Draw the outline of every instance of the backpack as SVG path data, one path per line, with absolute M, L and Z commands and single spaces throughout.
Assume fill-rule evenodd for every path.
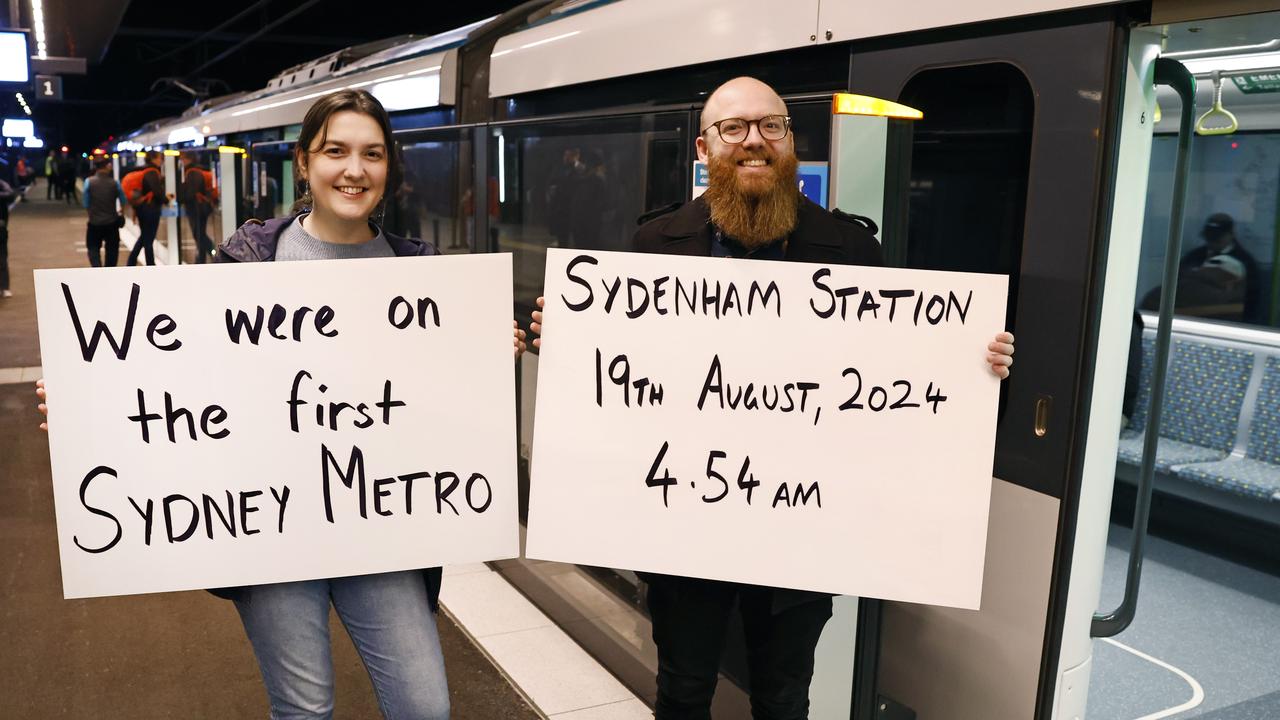
M 130 205 L 135 208 L 150 203 L 154 200 L 152 192 L 143 193 L 145 174 L 150 171 L 160 172 L 154 167 L 148 166 L 128 173 L 121 179 L 121 188 Z
M 190 188 L 185 194 L 188 200 L 214 205 L 218 202 L 220 195 L 211 170 L 198 167 L 190 167 L 185 171 L 184 180 L 184 185 Z M 189 185 L 192 172 L 197 172 L 202 175 L 203 187 L 201 191 L 194 190 L 194 186 Z

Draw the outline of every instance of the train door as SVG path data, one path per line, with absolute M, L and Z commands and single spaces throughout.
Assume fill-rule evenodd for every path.
M 175 265 L 181 263 L 180 241 L 177 194 L 179 183 L 179 152 L 175 150 L 163 150 L 162 170 L 164 178 L 166 197 L 171 199 L 162 211 L 162 220 L 157 235 L 156 246 L 163 248 L 163 263 Z
M 1072 577 L 1060 665 L 1089 680 L 1088 717 L 1276 716 L 1276 678 L 1247 659 L 1276 647 L 1275 622 L 1257 617 L 1255 609 L 1274 614 L 1279 581 L 1274 550 L 1280 520 L 1275 494 L 1280 482 L 1274 415 L 1278 340 L 1275 289 L 1279 179 L 1273 91 L 1261 84 L 1280 71 L 1280 12 L 1221 17 L 1252 8 L 1215 3 L 1155 2 L 1149 27 L 1134 29 L 1129 45 L 1129 75 L 1140 78 L 1158 51 L 1155 93 L 1148 83 L 1126 83 L 1116 174 L 1115 200 L 1099 329 L 1099 349 L 1132 343 L 1122 422 L 1113 410 L 1121 385 L 1098 369 L 1081 504 L 1113 509 L 1112 527 L 1078 528 L 1076 555 L 1108 555 L 1099 617 L 1092 617 L 1084 592 L 1098 596 L 1097 582 Z M 1063 685 L 1060 718 L 1085 707 L 1085 684 L 1064 676 Z M 1180 92 L 1160 78 L 1176 70 Z M 1115 487 L 1094 481 L 1114 473 Z M 1148 519 L 1156 537 L 1144 538 Z M 1109 382 L 1110 403 L 1101 401 Z M 1089 644 L 1089 634 L 1106 641 Z
M 269 141 L 253 143 L 248 158 L 249 163 L 244 190 L 245 202 L 243 222 L 250 217 L 262 220 L 286 216 L 296 199 L 297 187 L 295 180 L 293 153 L 294 141 Z
M 1014 376 L 1004 385 L 998 427 L 982 610 L 964 611 L 903 603 L 869 602 L 860 610 L 858 685 L 822 689 L 853 698 L 852 717 L 943 719 L 1048 718 L 1052 715 L 1082 477 L 1082 449 L 1089 416 L 1089 392 L 1094 381 L 1099 250 L 1107 223 L 1110 174 L 1125 33 L 1111 14 L 1091 13 L 1043 20 L 940 34 L 935 41 L 884 41 L 853 47 L 849 88 L 854 92 L 897 101 L 921 111 L 897 189 L 887 188 L 883 216 L 905 218 L 905 230 L 887 237 L 886 255 L 914 268 L 1002 273 L 1011 280 L 1007 325 L 1018 337 Z M 833 158 L 832 175 L 884 171 L 857 167 L 855 159 Z
M 177 165 L 177 229 L 180 263 L 210 262 L 217 246 L 227 237 L 223 234 L 224 220 L 222 213 L 223 187 L 230 178 L 225 179 L 218 177 L 223 173 L 218 148 L 194 148 L 181 151 Z M 226 201 L 234 203 L 235 197 L 233 193 Z
M 244 210 L 248 202 L 247 194 L 243 191 L 246 186 L 245 180 L 248 168 L 247 152 L 244 148 L 229 146 L 220 146 L 216 156 L 217 164 L 214 176 L 217 186 L 216 200 L 219 207 L 216 211 L 219 217 L 219 234 L 214 236 L 219 246 L 243 222 Z
M 398 187 L 388 189 L 384 210 L 384 227 L 393 233 L 428 240 L 443 254 L 456 254 L 487 250 L 485 246 L 476 244 L 475 158 L 474 149 L 476 128 L 469 126 L 453 126 L 397 132 L 396 141 L 402 161 L 402 177 Z

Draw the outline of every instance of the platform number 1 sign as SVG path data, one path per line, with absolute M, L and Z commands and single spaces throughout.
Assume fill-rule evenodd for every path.
M 36 94 L 39 99 L 48 101 L 51 100 L 63 100 L 62 80 L 60 76 L 55 76 L 37 75 L 35 79 L 36 83 Z

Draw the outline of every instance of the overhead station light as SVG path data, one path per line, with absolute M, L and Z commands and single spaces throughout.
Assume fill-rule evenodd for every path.
M 23 146 L 25 148 L 42 148 L 46 145 L 42 139 L 35 137 L 29 137 L 24 139 Z
M 20 91 L 15 94 L 17 100 L 24 111 L 26 115 L 30 116 L 32 112 L 23 95 Z
M 37 45 L 37 57 L 43 60 L 48 58 L 47 51 L 47 47 L 43 14 L 43 0 L 31 0 L 32 15 L 33 21 L 33 28 Z

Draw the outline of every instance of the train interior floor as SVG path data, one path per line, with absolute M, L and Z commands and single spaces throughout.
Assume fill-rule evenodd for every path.
M 45 200 L 43 185 L 37 185 L 11 216 L 10 261 L 14 297 L 0 300 L 0 537 L 0 636 L 7 647 L 0 655 L 1 717 L 262 717 L 267 703 L 252 653 L 232 605 L 201 592 L 77 600 L 62 600 L 46 437 L 38 430 L 32 382 L 40 373 L 32 268 L 85 267 L 83 212 L 78 207 Z M 1280 640 L 1280 577 L 1155 536 L 1149 539 L 1136 622 L 1117 639 L 1095 643 L 1088 717 L 1092 720 L 1201 717 L 1216 720 L 1257 720 L 1280 717 L 1280 677 L 1274 672 Z M 579 720 L 650 717 L 647 708 L 557 628 L 487 565 L 448 568 L 439 623 L 456 719 L 551 717 Z M 375 702 L 366 673 L 338 621 L 332 618 L 338 717 L 376 717 Z M 1128 530 L 1114 525 L 1106 561 L 1102 606 L 1115 606 L 1122 592 Z
M 78 600 L 63 600 L 46 435 L 39 430 L 33 381 L 41 375 L 32 269 L 86 267 L 84 211 L 78 206 L 47 200 L 41 181 L 11 213 L 9 253 L 13 297 L 0 299 L 0 531 L 0 635 L 6 648 L 0 654 L 0 717 L 63 718 L 137 718 L 170 717 L 223 718 L 266 717 L 267 700 L 253 654 L 233 605 L 201 591 Z M 438 625 L 447 668 L 454 719 L 549 718 L 576 720 L 650 717 L 646 707 L 486 565 L 447 567 Z M 336 717 L 370 718 L 379 716 L 368 675 L 336 615 L 330 617 L 336 684 Z M 504 618 L 503 627 L 477 627 L 468 617 Z M 558 684 L 550 680 L 558 672 L 573 681 Z M 121 266 L 129 250 L 121 247 Z
M 1088 703 L 1089 720 L 1133 720 L 1137 718 L 1203 718 L 1207 720 L 1272 720 L 1280 717 L 1280 676 L 1275 671 L 1280 650 L 1280 577 L 1167 539 L 1148 535 L 1136 616 L 1133 624 L 1116 638 L 1095 642 Z M 1123 596 L 1131 529 L 1112 524 L 1104 569 L 1101 609 L 1117 608 Z

